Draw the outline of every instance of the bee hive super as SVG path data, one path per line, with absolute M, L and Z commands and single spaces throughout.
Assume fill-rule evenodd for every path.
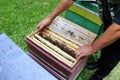
M 80 72 L 84 65 L 87 59 L 86 57 L 80 60 L 77 60 L 75 57 L 75 51 L 79 49 L 82 46 L 87 44 L 91 44 L 94 40 L 96 38 L 96 34 L 93 33 L 71 22 L 63 18 L 59 17 L 57 17 L 48 28 L 46 28 L 40 31 L 36 31 L 32 33 L 28 36 L 26 37 L 26 41 L 28 46 L 29 54 L 30 55 L 36 58 L 41 65 L 58 78 L 58 79 L 62 80 L 64 79 L 73 80 L 79 72 Z

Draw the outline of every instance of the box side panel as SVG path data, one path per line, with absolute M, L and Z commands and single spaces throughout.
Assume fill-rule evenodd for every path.
M 74 67 L 73 73 L 70 75 L 69 80 L 75 80 L 77 76 L 82 70 L 84 66 L 85 65 L 88 58 L 89 57 L 86 57 L 84 58 L 80 61 L 77 63 L 76 67 Z
M 74 69 L 69 69 L 60 62 L 57 61 L 52 59 L 47 55 L 48 56 L 44 55 L 47 53 L 45 51 L 39 48 L 39 50 L 35 47 L 38 47 L 30 41 L 28 40 L 26 40 L 26 41 L 28 45 L 29 52 L 33 54 L 29 54 L 32 56 L 34 55 L 35 58 L 37 58 L 37 62 L 39 62 L 39 64 L 43 65 L 44 69 L 45 68 L 55 76 L 61 80 L 65 79 L 63 78 L 70 80 L 71 80 L 75 79 L 77 74 L 80 73 L 80 72 L 85 64 L 87 59 L 88 58 L 85 58 L 79 61 L 73 68 Z
M 48 64 L 46 65 L 52 68 L 60 74 L 64 76 L 65 77 L 70 76 L 72 72 L 72 69 L 69 68 L 65 65 L 59 61 L 57 60 L 42 49 L 33 43 L 28 39 L 26 39 L 26 40 L 28 47 L 29 52 L 30 51 L 35 55 L 41 60 L 45 63 Z

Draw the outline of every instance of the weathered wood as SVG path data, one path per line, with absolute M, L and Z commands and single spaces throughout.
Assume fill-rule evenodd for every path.
M 49 34 L 59 39 L 59 40 L 64 42 L 72 47 L 76 48 L 74 49 L 79 49 L 80 45 L 77 44 L 66 38 L 54 32 L 55 31 L 45 29 L 44 32 Z
M 57 17 L 50 26 L 49 28 L 48 26 L 49 29 L 55 32 L 60 35 L 65 37 L 69 40 L 81 46 L 88 44 L 91 44 L 93 42 L 97 35 L 84 28 L 81 28 L 83 27 L 76 25 L 78 24 L 75 24 L 63 18 L 59 17 Z
M 58 34 L 56 35 L 56 33 L 51 34 L 51 33 L 48 32 L 51 32 L 48 30 L 42 31 L 41 33 L 38 34 L 47 40 L 50 41 L 53 44 L 59 47 L 61 49 L 69 54 L 72 56 L 75 57 L 75 52 L 79 47 L 78 45 L 75 45 L 75 44 L 73 45 L 73 43 L 72 43 L 73 46 L 71 46 L 70 44 L 66 43 L 66 41 L 68 42 L 69 41 L 64 38 L 62 36 L 59 35 Z M 62 37 L 63 39 L 60 38 Z M 54 36 L 55 34 L 56 36 Z M 71 43 L 70 41 L 69 43 Z M 74 46 L 76 46 L 76 48 Z M 60 40 L 61 39 L 61 40 Z
M 57 53 L 61 55 L 70 61 L 73 62 L 77 60 L 65 52 L 61 50 L 61 49 L 56 46 L 52 44 L 48 41 L 36 34 L 35 33 L 35 37 L 39 40 L 40 40 L 40 42 L 44 43 L 44 44 L 52 49 L 56 52 L 59 52 Z
M 50 54 L 59 60 L 67 65 L 72 68 L 76 63 L 78 61 L 76 60 L 73 62 L 61 55 L 56 52 L 49 47 L 44 44 L 34 37 L 30 38 L 28 38 L 39 46 L 41 46 L 41 48 L 49 52 L 50 52 Z

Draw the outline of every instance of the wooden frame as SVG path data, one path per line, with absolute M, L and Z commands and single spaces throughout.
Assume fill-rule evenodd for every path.
M 53 39 L 51 40 L 56 41 L 62 44 L 62 43 L 68 47 L 69 48 L 73 50 L 74 49 L 75 51 L 79 48 L 84 45 L 89 44 L 93 42 L 97 35 L 75 24 L 63 18 L 59 17 L 57 17 L 49 27 L 50 28 L 43 29 L 45 30 L 39 31 L 37 30 L 32 33 L 26 37 L 26 41 L 28 46 L 29 53 L 32 55 L 33 55 L 40 60 L 40 64 L 44 64 L 44 66 L 48 66 L 50 68 L 47 68 L 49 72 L 52 68 L 54 72 L 55 70 L 55 74 L 57 73 L 66 79 L 73 80 L 78 73 L 80 72 L 84 65 L 87 59 L 87 57 L 84 58 L 80 60 L 75 59 L 75 54 L 72 56 L 68 53 L 61 49 L 57 46 L 56 45 L 51 43 L 50 41 L 45 38 L 46 36 L 47 34 L 47 37 Z M 78 39 L 81 37 L 86 37 L 85 41 Z M 73 37 L 73 34 L 71 36 L 71 32 L 74 33 L 75 34 Z M 56 26 L 56 23 L 60 24 Z M 89 42 L 86 40 L 90 40 Z M 83 42 L 78 42 L 81 41 Z M 77 29 L 77 33 L 76 31 Z M 70 32 L 68 32 L 69 30 Z M 45 33 L 45 37 L 44 36 Z

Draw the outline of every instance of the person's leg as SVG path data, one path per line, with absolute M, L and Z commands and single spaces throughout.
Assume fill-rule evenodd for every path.
M 116 65 L 119 61 L 120 59 L 120 40 L 117 41 L 109 46 L 105 48 L 104 47 L 101 51 L 101 57 L 98 59 L 99 69 L 95 72 L 98 73 L 104 77 L 110 73 L 111 71 Z
M 97 80 L 103 80 L 101 79 L 103 78 L 107 75 L 109 74 L 119 61 L 120 59 L 120 40 L 117 40 L 117 41 L 110 45 L 111 46 L 106 47 L 101 50 L 101 57 L 98 59 L 97 64 L 100 64 L 97 66 L 99 66 L 97 71 L 95 73 L 93 77 L 94 78 L 96 77 L 100 79 Z M 89 79 L 92 80 L 96 80 L 98 79 Z

